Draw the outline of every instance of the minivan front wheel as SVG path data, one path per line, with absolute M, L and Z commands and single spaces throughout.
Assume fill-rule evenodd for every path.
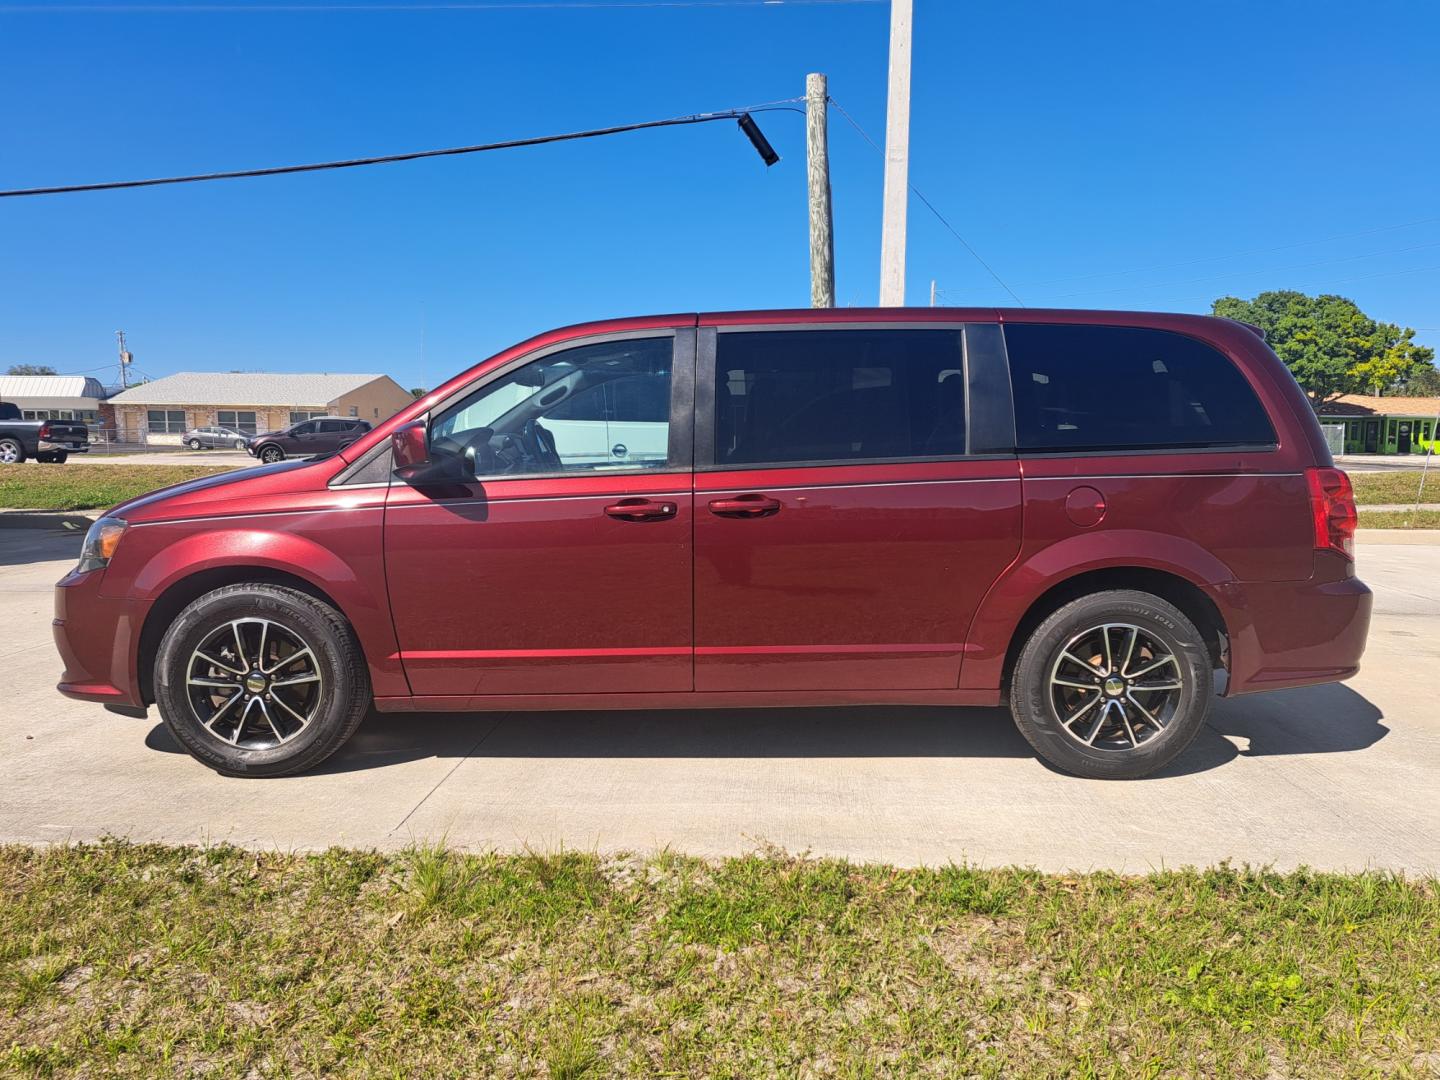
M 1139 778 L 1154 772 L 1184 752 L 1206 721 L 1213 697 L 1213 673 L 1206 644 L 1192 622 L 1173 605 L 1156 596 L 1138 591 L 1116 590 L 1088 595 L 1064 605 L 1036 627 L 1020 652 L 1012 677 L 1010 701 L 1017 727 L 1043 760 L 1066 772 L 1092 778 Z
M 310 769 L 334 753 L 353 733 L 370 705 L 369 680 L 361 649 L 345 619 L 332 606 L 297 590 L 266 584 L 244 584 L 224 587 L 205 594 L 186 607 L 167 630 L 157 653 L 154 686 L 162 718 L 178 742 L 200 762 L 225 775 L 263 777 L 288 775 Z

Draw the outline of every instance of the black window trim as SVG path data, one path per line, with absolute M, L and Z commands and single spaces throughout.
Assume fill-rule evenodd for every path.
M 1008 354 L 1008 341 L 1004 332 L 1008 326 L 1053 326 L 1143 330 L 1186 338 L 1208 348 L 1219 355 L 1233 368 L 1253 394 L 1275 438 L 1269 442 L 1200 443 L 1191 445 L 1177 444 L 1099 448 L 1076 447 L 1026 448 L 1019 446 L 1018 423 L 1014 416 L 1012 396 L 1012 437 L 1015 456 L 1023 458 L 1094 457 L 1129 457 L 1167 455 L 1271 453 L 1280 450 L 1280 433 L 1265 403 L 1266 399 L 1245 366 L 1220 345 L 1196 334 L 1169 328 L 1122 322 L 1075 322 L 1063 320 L 1000 322 L 1002 353 L 1008 380 L 1014 377 Z
M 766 469 L 794 469 L 965 461 L 1003 460 L 1014 459 L 1014 418 L 1008 366 L 999 321 L 904 320 L 888 321 L 753 323 L 699 327 L 695 368 L 694 457 L 695 473 L 745 472 Z M 966 388 L 966 450 L 965 454 L 734 463 L 717 463 L 715 455 L 715 413 L 718 342 L 719 333 L 786 332 L 826 332 L 837 331 L 892 330 L 960 330 L 962 337 L 962 365 Z
M 438 415 L 493 382 L 528 364 L 554 354 L 589 345 L 618 341 L 672 338 L 672 359 L 667 461 L 664 469 L 640 466 L 591 472 L 569 470 L 529 473 L 519 476 L 485 476 L 477 479 L 480 483 L 510 479 L 536 480 L 551 479 L 573 479 L 584 476 L 619 476 L 685 474 L 691 472 L 694 449 L 694 414 L 696 358 L 695 326 L 686 325 L 611 332 L 566 339 L 525 353 L 473 380 L 416 419 L 424 421 L 428 432 Z

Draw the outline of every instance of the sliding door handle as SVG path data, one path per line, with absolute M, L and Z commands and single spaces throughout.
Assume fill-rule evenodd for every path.
M 754 518 L 771 516 L 779 512 L 783 506 L 779 500 L 758 494 L 747 494 L 736 497 L 712 500 L 708 505 L 709 511 L 717 516 L 739 518 Z
M 606 506 L 603 513 L 616 520 L 636 522 L 661 520 L 675 518 L 678 509 L 674 502 L 657 502 L 642 498 L 631 498 Z

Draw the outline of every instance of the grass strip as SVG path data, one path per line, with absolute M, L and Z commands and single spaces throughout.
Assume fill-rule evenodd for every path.
M 1434 880 L 1226 868 L 1131 877 L 949 867 L 913 870 L 799 859 L 772 852 L 715 862 L 677 856 L 601 858 L 584 853 L 462 855 L 431 847 L 392 855 L 340 850 L 305 856 L 106 842 L 95 845 L 0 848 L 0 1071 L 31 1075 L 723 1077 L 790 1076 L 1427 1076 L 1440 1067 L 1440 900 Z
M 13 508 L 64 511 L 103 509 L 159 488 L 196 478 L 233 470 L 226 467 L 194 465 L 107 465 L 78 463 L 73 460 L 62 465 L 29 464 L 0 467 L 0 508 Z

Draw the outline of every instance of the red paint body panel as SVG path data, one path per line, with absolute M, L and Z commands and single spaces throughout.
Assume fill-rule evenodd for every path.
M 57 586 L 55 636 L 65 668 L 60 690 L 74 698 L 143 705 L 139 664 L 141 634 L 157 602 L 204 571 L 289 573 L 329 596 L 356 629 L 381 709 L 614 708 L 863 703 L 996 704 L 1016 629 L 1044 593 L 1086 572 L 1139 567 L 1189 581 L 1216 605 L 1230 641 L 1230 694 L 1344 678 L 1358 668 L 1371 601 L 1348 559 L 1314 548 L 1304 471 L 1332 464 L 1317 422 L 1294 381 L 1258 336 L 1240 324 L 1201 316 L 976 308 L 757 311 L 616 320 L 548 331 L 482 362 L 409 406 L 337 456 L 178 485 L 111 510 L 131 524 L 108 570 L 69 575 Z M 402 484 L 331 488 L 338 473 L 480 376 L 540 348 L 598 335 L 655 328 L 928 323 L 1058 322 L 1155 328 L 1198 337 L 1228 355 L 1249 382 L 1274 423 L 1279 446 L 1266 451 L 1000 456 L 955 460 L 486 481 L 436 493 Z M 676 504 L 675 516 L 634 522 L 605 512 L 618 498 L 660 498 Z M 712 511 L 710 502 L 750 496 L 778 503 L 746 517 L 744 502 Z
M 696 475 L 695 562 L 695 687 L 697 691 L 936 689 L 957 687 L 967 627 L 985 590 L 1018 553 L 1020 536 L 1020 479 L 1015 459 L 709 472 Z M 708 512 L 711 501 L 757 492 L 779 501 L 782 510 L 765 518 L 737 519 Z
M 687 691 L 691 690 L 691 500 L 688 475 L 600 475 L 546 480 L 502 480 L 455 486 L 442 498 L 405 484 L 392 486 L 386 512 L 385 542 L 395 628 L 412 691 L 421 695 L 537 694 Z M 617 521 L 604 512 L 619 499 L 644 495 L 677 506 L 674 517 L 651 521 Z

